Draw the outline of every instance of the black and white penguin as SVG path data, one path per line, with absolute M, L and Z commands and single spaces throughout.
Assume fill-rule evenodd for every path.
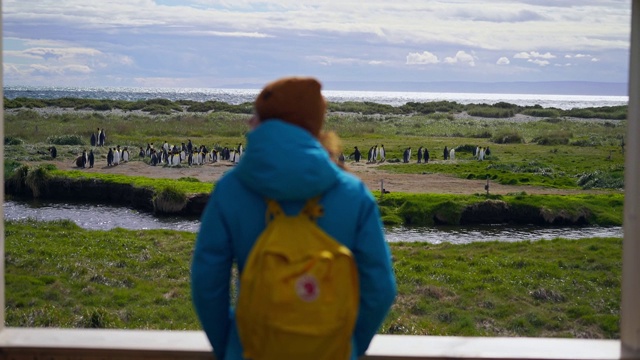
M 423 148 L 422 146 L 420 147 L 419 148 L 417 152 L 417 163 L 421 163 L 422 162 L 423 154 Z
M 186 149 L 188 153 L 192 153 L 193 151 L 193 145 L 191 140 L 189 138 L 187 144 Z
M 239 159 L 242 155 L 244 150 L 242 144 L 243 143 L 239 143 L 238 148 L 237 146 L 238 159 L 239 161 Z
M 57 150 L 55 146 L 51 146 L 48 150 L 49 150 L 49 153 L 52 159 L 55 159 L 57 156 Z
M 410 147 L 406 149 L 405 150 L 403 154 L 403 161 L 404 163 L 408 163 L 410 160 L 411 153 L 411 149 Z
M 455 160 L 455 148 L 452 148 L 449 153 L 449 156 L 450 160 Z
M 128 147 L 125 147 L 122 149 L 121 156 L 123 162 L 128 162 L 129 160 L 129 154 Z
M 443 159 L 446 160 L 447 160 L 449 155 L 449 151 L 447 147 L 448 146 L 445 146 L 443 152 Z
M 380 150 L 380 162 L 384 162 L 386 159 L 386 152 L 384 148 L 384 145 L 381 145 Z
M 151 153 L 150 157 L 151 159 L 150 163 L 152 166 L 156 166 L 159 162 L 159 160 L 157 154 L 155 150 L 154 149 Z
M 113 163 L 114 165 L 118 165 L 120 163 L 121 157 L 121 152 L 119 144 L 113 152 Z
M 94 156 L 93 150 L 90 150 L 88 156 L 88 158 L 89 168 L 93 168 L 95 159 Z
M 83 150 L 83 153 L 79 156 L 76 158 L 75 162 L 77 167 L 82 168 L 86 168 L 87 156 L 86 150 Z
M 423 156 L 424 162 L 424 163 L 428 163 L 430 158 L 430 156 L 429 152 L 427 148 L 424 148 Z
M 359 162 L 361 158 L 361 153 L 356 145 L 354 148 L 354 158 L 355 162 Z
M 99 146 L 104 146 L 106 141 L 106 134 L 104 128 L 101 131 L 100 130 L 98 142 L 99 140 Z
M 182 157 L 182 152 L 180 151 L 176 148 L 176 150 L 173 157 L 171 165 L 174 166 L 176 166 L 180 164 L 183 158 Z
M 109 150 L 107 156 L 107 166 L 113 166 L 114 154 L 114 153 L 112 149 L 113 148 L 109 148 Z
M 143 147 L 140 147 L 139 154 L 139 158 L 142 159 L 146 156 L 145 149 L 144 151 Z
M 96 146 L 96 143 L 97 141 L 95 133 L 92 133 L 90 139 L 90 143 L 92 147 Z

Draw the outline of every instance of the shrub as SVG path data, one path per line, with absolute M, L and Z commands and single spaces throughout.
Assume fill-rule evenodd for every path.
M 512 130 L 505 130 L 499 133 L 498 133 L 492 137 L 491 141 L 498 144 L 521 143 L 525 142 L 523 136 L 519 132 Z
M 573 141 L 569 144 L 573 146 L 586 147 L 593 147 L 602 145 L 602 140 L 594 137 L 590 137 L 592 138 L 584 139 L 578 139 L 574 141 Z
M 557 118 L 560 116 L 560 112 L 556 109 L 551 108 L 545 109 L 538 109 L 530 108 L 522 111 L 522 114 L 525 115 L 537 117 L 542 117 Z
M 4 144 L 7 145 L 20 145 L 24 144 L 24 141 L 21 139 L 17 137 L 10 136 L 6 136 L 4 139 Z
M 486 130 L 475 134 L 473 134 L 468 137 L 477 138 L 490 138 L 492 137 L 492 133 L 489 131 Z
M 515 114 L 514 110 L 512 109 L 499 108 L 490 106 L 474 105 L 476 106 L 471 106 L 467 109 L 467 113 L 472 116 L 484 117 L 489 118 L 504 118 L 513 117 Z
M 152 105 L 148 105 L 141 109 L 143 111 L 148 112 L 152 115 L 169 115 L 172 113 L 172 109 L 169 107 L 158 104 L 150 104 Z
M 578 185 L 585 189 L 601 188 L 606 189 L 624 189 L 624 179 L 620 176 L 615 176 L 608 172 L 596 170 L 596 171 L 588 173 L 584 173 L 579 176 L 578 181 Z
M 472 145 L 467 144 L 463 145 L 460 145 L 455 148 L 456 153 L 464 152 L 473 154 L 475 151 L 477 147 L 477 145 Z
M 51 144 L 60 145 L 84 145 L 84 141 L 82 139 L 79 135 L 63 135 L 59 136 L 50 136 L 47 138 L 47 142 Z
M 543 135 L 537 137 L 532 140 L 539 145 L 564 145 L 568 144 L 570 139 L 574 135 L 569 132 L 565 131 L 561 131 L 557 132 L 550 132 Z

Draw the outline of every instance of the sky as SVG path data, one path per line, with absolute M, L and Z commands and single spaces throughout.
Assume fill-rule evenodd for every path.
M 328 84 L 350 84 L 354 87 L 379 87 L 386 83 L 407 84 L 429 82 L 521 82 L 578 81 L 627 83 L 628 72 L 631 1 L 547 0 L 482 1 L 466 0 L 442 1 L 412 0 L 329 0 L 321 1 L 287 0 L 262 1 L 256 0 L 2 0 L 3 51 L 3 85 L 45 86 L 231 88 L 259 87 L 282 76 L 313 76 Z

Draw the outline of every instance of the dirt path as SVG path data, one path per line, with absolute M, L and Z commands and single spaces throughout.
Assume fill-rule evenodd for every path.
M 475 194 L 485 192 L 486 180 L 469 180 L 457 178 L 453 176 L 440 174 L 401 174 L 391 173 L 378 169 L 378 164 L 350 163 L 349 170 L 362 179 L 371 190 L 380 190 L 382 181 L 386 190 L 392 192 L 417 193 Z M 82 169 L 82 171 L 89 172 L 119 174 L 133 176 L 142 176 L 152 178 L 164 178 L 177 179 L 183 177 L 192 177 L 204 182 L 215 182 L 227 171 L 233 168 L 233 164 L 225 161 L 201 166 L 173 168 L 148 165 L 141 161 L 133 161 L 108 168 L 106 164 L 100 163 L 92 169 Z M 490 193 L 502 195 L 524 191 L 528 194 L 564 194 L 597 193 L 602 191 L 594 191 L 555 189 L 541 187 L 501 185 L 495 182 L 490 182 Z M 65 170 L 78 169 L 68 161 L 48 161 L 47 163 L 55 164 L 58 169 Z M 425 165 L 425 171 L 428 171 L 428 165 Z

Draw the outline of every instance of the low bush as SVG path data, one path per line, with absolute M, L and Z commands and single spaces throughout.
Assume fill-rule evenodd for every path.
M 570 140 L 573 136 L 570 132 L 564 131 L 557 131 L 555 132 L 549 132 L 542 135 L 538 136 L 533 139 L 533 142 L 539 145 L 564 145 L 568 144 Z
M 498 133 L 491 138 L 491 141 L 497 144 L 505 144 L 520 143 L 524 143 L 524 139 L 522 135 L 518 132 L 514 130 L 508 131 L 510 130 L 505 130 Z
M 560 112 L 556 109 L 533 109 L 529 108 L 531 109 L 526 109 L 522 111 L 522 114 L 525 115 L 537 117 L 542 117 L 557 118 L 560 116 Z
M 578 185 L 585 189 L 592 189 L 596 188 L 609 189 L 624 189 L 624 178 L 619 174 L 614 174 L 597 170 L 595 171 L 581 174 L 578 179 Z
M 475 105 L 477 106 L 472 106 L 467 109 L 467 113 L 472 116 L 484 117 L 489 118 L 504 118 L 513 117 L 515 114 L 514 109 L 500 108 L 489 106 L 479 106 Z
M 20 145 L 24 144 L 24 141 L 21 139 L 17 137 L 10 136 L 6 136 L 4 139 L 4 144 L 7 145 Z
M 60 136 L 51 136 L 47 137 L 47 143 L 58 145 L 83 145 L 85 144 L 81 137 L 78 135 L 62 135 Z

